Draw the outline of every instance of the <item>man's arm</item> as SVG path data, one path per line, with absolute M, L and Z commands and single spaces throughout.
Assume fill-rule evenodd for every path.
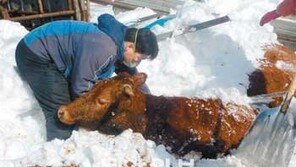
M 75 59 L 71 73 L 70 80 L 70 89 L 72 100 L 79 96 L 80 96 L 85 92 L 90 90 L 97 81 L 99 76 L 108 65 L 112 62 L 115 57 L 117 51 L 116 46 L 113 41 L 109 38 L 103 36 L 99 37 L 95 36 L 92 38 L 84 39 L 81 43 L 75 54 Z
M 262 26 L 267 23 L 279 17 L 283 16 L 287 16 L 293 14 L 295 14 L 296 10 L 296 0 L 285 0 L 277 6 L 276 10 L 275 10 L 268 12 L 262 17 L 260 21 L 260 25 Z
M 283 2 L 278 5 L 276 10 L 279 15 L 282 16 L 287 16 L 293 14 L 295 14 L 296 8 L 296 0 L 284 0 Z

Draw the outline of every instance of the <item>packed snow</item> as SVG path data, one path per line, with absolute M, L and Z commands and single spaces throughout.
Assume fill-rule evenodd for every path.
M 158 95 L 195 97 L 219 97 L 225 102 L 231 101 L 241 104 L 245 104 L 249 102 L 246 92 L 248 84 L 248 74 L 258 67 L 257 59 L 263 58 L 263 46 L 277 43 L 276 38 L 271 25 L 259 26 L 260 17 L 266 12 L 274 9 L 280 0 L 208 0 L 202 3 L 187 0 L 184 6 L 180 6 L 178 11 L 171 11 L 177 14 L 177 18 L 168 23 L 163 27 L 156 27 L 152 30 L 157 33 L 174 29 L 176 33 L 186 25 L 206 21 L 221 16 L 228 15 L 232 21 L 211 28 L 165 40 L 159 43 L 160 49 L 158 57 L 152 61 L 143 61 L 139 66 L 139 70 L 148 74 L 147 82 L 153 94 Z M 58 166 L 77 165 L 85 167 L 92 166 L 106 167 L 128 165 L 140 166 L 148 164 L 156 167 L 193 165 L 207 167 L 243 167 L 242 161 L 234 156 L 229 156 L 215 160 L 199 159 L 199 154 L 191 153 L 183 157 L 189 161 L 179 160 L 167 152 L 162 144 L 158 146 L 152 141 L 146 140 L 139 134 L 128 130 L 117 136 L 107 136 L 96 131 L 88 132 L 84 130 L 75 131 L 69 139 L 65 141 L 56 139 L 50 142 L 45 142 L 45 122 L 41 110 L 26 83 L 21 80 L 17 73 L 14 54 L 17 43 L 29 32 L 18 23 L 0 20 L 0 102 L 0 166 Z M 134 10 L 117 14 L 116 17 L 122 22 L 127 24 L 142 16 L 154 13 L 151 9 L 139 8 Z M 112 6 L 101 6 L 91 3 L 91 21 L 96 22 L 98 16 L 103 13 L 114 14 Z M 280 62 L 278 66 L 285 68 L 293 68 Z M 294 156 L 289 166 L 295 166 L 296 160 Z M 296 108 L 294 100 L 291 108 Z

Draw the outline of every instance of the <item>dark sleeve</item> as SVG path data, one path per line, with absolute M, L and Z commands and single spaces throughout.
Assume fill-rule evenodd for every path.
M 70 81 L 70 90 L 72 99 L 82 95 L 82 93 L 90 90 L 97 81 L 98 77 L 101 73 L 112 61 L 115 57 L 116 53 L 116 45 L 110 40 L 106 39 L 106 37 L 97 37 L 84 39 L 77 50 L 75 57 L 75 60 L 73 64 L 73 68 L 71 72 Z
M 138 72 L 137 68 L 131 68 L 125 65 L 121 62 L 117 61 L 119 62 L 116 62 L 115 67 L 116 67 L 115 70 L 116 74 L 123 72 L 126 72 L 132 75 L 136 73 L 138 73 Z M 150 90 L 146 83 L 145 84 L 141 86 L 141 91 L 148 94 L 151 94 Z

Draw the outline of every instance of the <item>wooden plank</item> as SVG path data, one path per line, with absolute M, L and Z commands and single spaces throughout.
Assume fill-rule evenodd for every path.
M 184 1 L 176 0 L 140 0 L 142 1 L 136 0 L 126 0 L 116 1 L 112 3 L 110 3 L 110 0 L 90 0 L 93 2 L 103 4 L 110 4 L 116 7 L 129 9 L 133 9 L 139 7 L 145 7 L 150 8 L 156 11 L 158 11 L 162 13 L 166 13 L 166 14 L 170 12 L 170 9 L 177 9 L 175 8 L 179 5 L 181 5 L 185 2 Z
M 174 9 L 177 7 L 174 5 L 165 4 L 157 3 L 146 2 L 142 2 L 135 5 L 136 6 L 145 7 L 153 9 L 158 11 L 162 11 L 169 12 L 171 8 Z M 125 1 L 121 3 L 125 3 L 127 5 L 131 5 L 135 4 L 131 1 Z
M 295 51 L 296 51 L 296 16 L 290 16 L 288 17 L 282 17 L 273 21 L 272 24 L 274 28 L 274 32 L 277 34 L 277 38 L 279 42 L 292 49 Z
M 39 13 L 40 12 L 42 15 L 44 13 L 43 4 L 41 0 L 38 0 Z
M 83 21 L 88 21 L 89 19 L 89 15 L 88 8 L 89 4 L 88 6 L 89 0 L 81 0 L 80 4 L 81 2 L 81 8 L 82 14 L 81 12 L 82 18 Z
M 0 7 L 0 11 L 3 18 L 4 19 L 9 19 L 10 17 L 7 9 L 1 6 Z
M 75 11 L 71 10 L 73 11 L 63 11 L 57 12 L 47 13 L 35 15 L 25 16 L 10 18 L 7 20 L 17 21 L 21 21 L 28 20 L 37 19 L 50 17 L 61 16 L 74 15 L 75 13 Z
M 78 0 L 73 0 L 73 4 L 75 13 L 75 19 L 77 20 L 81 20 L 81 13 L 80 15 L 81 11 L 79 5 L 79 4 Z
M 10 18 L 7 8 L 7 0 L 1 0 L 3 1 L 0 0 L 0 9 L 1 15 L 3 19 L 9 19 Z
M 75 12 L 75 16 L 76 20 L 89 21 L 90 16 L 89 11 L 90 7 L 89 6 L 89 0 L 74 0 L 73 4 Z
M 81 3 L 85 0 L 78 0 L 78 5 L 80 13 L 80 17 L 81 19 L 79 20 L 84 20 L 83 5 L 82 7 L 83 4 Z
M 85 4 L 86 8 L 85 10 L 86 14 L 87 17 L 85 21 L 90 21 L 90 1 L 89 0 L 85 0 Z
M 178 5 L 184 4 L 179 2 L 181 1 L 173 1 L 155 0 L 140 0 L 142 1 L 134 0 L 123 0 L 119 2 L 121 3 L 130 4 L 132 4 L 138 6 L 151 8 L 159 10 L 163 10 L 168 11 L 171 9 L 169 8 L 176 8 L 177 4 Z
M 185 30 L 181 33 L 183 34 L 177 34 L 179 35 L 177 36 L 182 35 L 196 31 L 198 31 L 207 28 L 224 23 L 231 21 L 229 20 L 231 19 L 227 16 L 223 16 L 223 17 L 216 18 L 211 20 L 200 23 L 194 25 L 190 25 L 187 27 L 185 27 Z M 173 36 L 173 31 L 168 31 L 170 32 L 167 32 L 160 34 L 157 35 L 157 40 L 160 41 L 164 40 Z
M 68 10 L 73 10 L 73 0 L 67 0 L 68 4 Z
M 124 23 L 129 27 L 135 27 L 142 23 L 143 22 L 151 19 L 158 18 L 162 15 L 158 14 L 153 14 L 151 15 L 150 15 L 140 18 L 136 20 L 131 21 L 127 23 Z
M 74 10 L 73 1 L 74 0 L 67 0 L 68 4 L 67 2 L 68 6 L 68 10 Z M 75 16 L 71 16 L 71 19 L 75 19 Z

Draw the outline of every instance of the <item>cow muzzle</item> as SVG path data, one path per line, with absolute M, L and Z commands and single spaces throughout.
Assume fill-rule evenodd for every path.
M 59 120 L 63 123 L 68 125 L 72 125 L 75 124 L 75 120 L 72 118 L 71 117 L 68 111 L 65 107 L 61 106 L 58 111 L 57 113 Z

